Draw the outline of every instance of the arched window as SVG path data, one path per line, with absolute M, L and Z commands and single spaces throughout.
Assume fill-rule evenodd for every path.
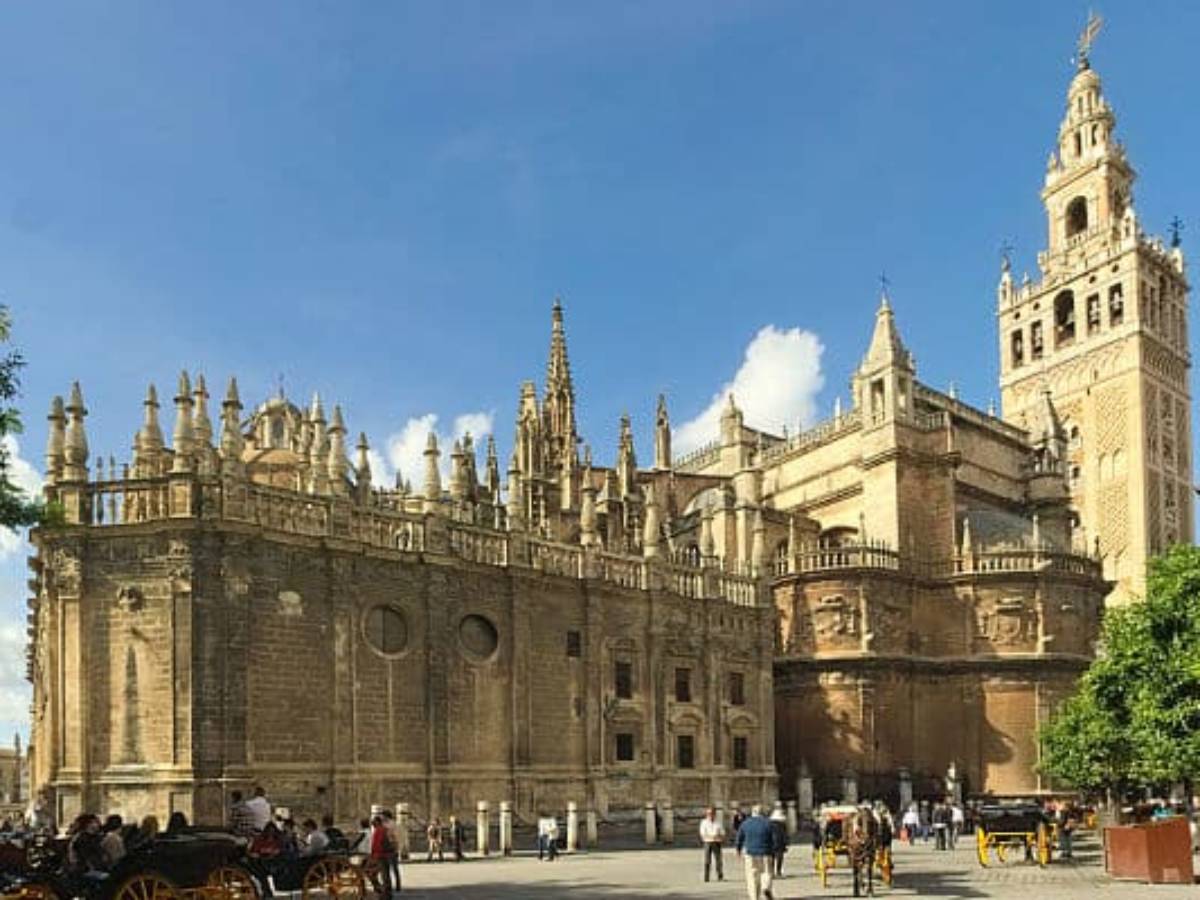
M 1070 238 L 1086 230 L 1088 226 L 1087 200 L 1083 197 L 1075 197 L 1068 205 L 1066 212 L 1066 237 Z
M 1075 299 L 1072 291 L 1062 291 L 1054 300 L 1055 346 L 1060 347 L 1072 343 L 1075 338 Z

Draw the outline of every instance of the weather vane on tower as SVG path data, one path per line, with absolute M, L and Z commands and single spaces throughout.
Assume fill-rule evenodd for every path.
M 1077 62 L 1080 69 L 1085 69 L 1089 67 L 1089 57 L 1092 46 L 1102 27 L 1103 23 L 1102 17 L 1092 11 L 1089 11 L 1088 19 L 1078 41 L 1077 48 Z

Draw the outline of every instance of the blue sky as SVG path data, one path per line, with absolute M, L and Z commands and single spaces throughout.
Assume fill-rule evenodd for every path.
M 1075 40 L 1087 10 L 1082 4 L 666 2 L 648 3 L 210 3 L 12 4 L 0 7 L 0 298 L 13 309 L 16 342 L 26 354 L 24 455 L 40 466 L 47 401 L 78 377 L 88 398 L 91 450 L 125 460 L 149 379 L 169 397 L 180 367 L 205 373 L 215 394 L 236 373 L 248 403 L 284 382 L 292 394 L 342 402 L 352 431 L 366 430 L 388 470 L 431 423 L 442 433 L 493 426 L 505 455 L 520 380 L 543 375 L 551 298 L 563 295 L 583 432 L 600 459 L 611 459 L 621 412 L 632 413 L 645 460 L 656 393 L 666 391 L 677 424 L 699 416 L 751 355 L 779 396 L 757 411 L 765 426 L 826 415 L 865 347 L 883 270 L 922 379 L 983 406 L 997 394 L 993 306 L 1000 242 L 1016 244 L 1016 268 L 1034 270 L 1045 227 L 1037 192 L 1062 111 Z M 1107 25 L 1092 56 L 1141 179 L 1134 197 L 1144 226 L 1160 233 L 1175 214 L 1200 231 L 1200 184 L 1195 177 L 1200 4 L 1106 3 Z M 0 740 L 18 721 L 26 570 L 12 547 L 1 562 Z

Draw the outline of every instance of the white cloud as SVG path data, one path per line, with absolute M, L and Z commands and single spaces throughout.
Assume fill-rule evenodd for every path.
M 43 480 L 36 468 L 28 461 L 21 457 L 19 443 L 15 436 L 9 434 L 0 439 L 8 453 L 9 479 L 26 494 L 29 499 L 37 499 L 42 495 Z M 0 528 L 0 559 L 4 558 L 23 551 L 26 545 L 24 532 L 8 528 Z
M 747 425 L 777 433 L 786 425 L 792 430 L 798 423 L 806 427 L 815 421 L 817 396 L 824 384 L 824 377 L 821 371 L 821 357 L 824 347 L 815 333 L 795 327 L 783 331 L 772 324 L 760 330 L 747 346 L 743 362 L 731 381 L 724 384 L 701 413 L 674 430 L 673 443 L 676 454 L 686 453 L 718 438 L 721 411 L 732 392 Z
M 30 687 L 25 678 L 25 636 L 23 624 L 9 621 L 0 622 L 0 722 L 14 725 L 27 723 L 30 701 Z M 6 747 L 11 734 L 0 735 Z
M 449 433 L 438 428 L 439 417 L 435 412 L 409 418 L 400 430 L 390 435 L 384 443 L 382 452 L 371 450 L 369 456 L 373 483 L 378 486 L 393 487 L 397 471 L 419 491 L 423 485 L 424 455 L 428 434 L 432 431 L 436 433 L 441 454 L 440 463 L 443 482 L 449 478 L 450 458 L 453 442 L 470 433 L 475 443 L 477 454 L 482 450 L 483 438 L 492 433 L 494 422 L 494 412 L 476 411 L 455 416 Z M 481 468 L 484 462 L 480 454 L 476 464 Z

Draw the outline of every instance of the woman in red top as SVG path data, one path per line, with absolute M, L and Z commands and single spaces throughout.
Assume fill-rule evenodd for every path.
M 383 891 L 381 900 L 391 900 L 394 887 L 392 883 L 392 869 L 396 853 L 396 849 L 381 816 L 374 816 L 371 821 L 371 832 L 370 853 L 372 858 L 378 862 Z

